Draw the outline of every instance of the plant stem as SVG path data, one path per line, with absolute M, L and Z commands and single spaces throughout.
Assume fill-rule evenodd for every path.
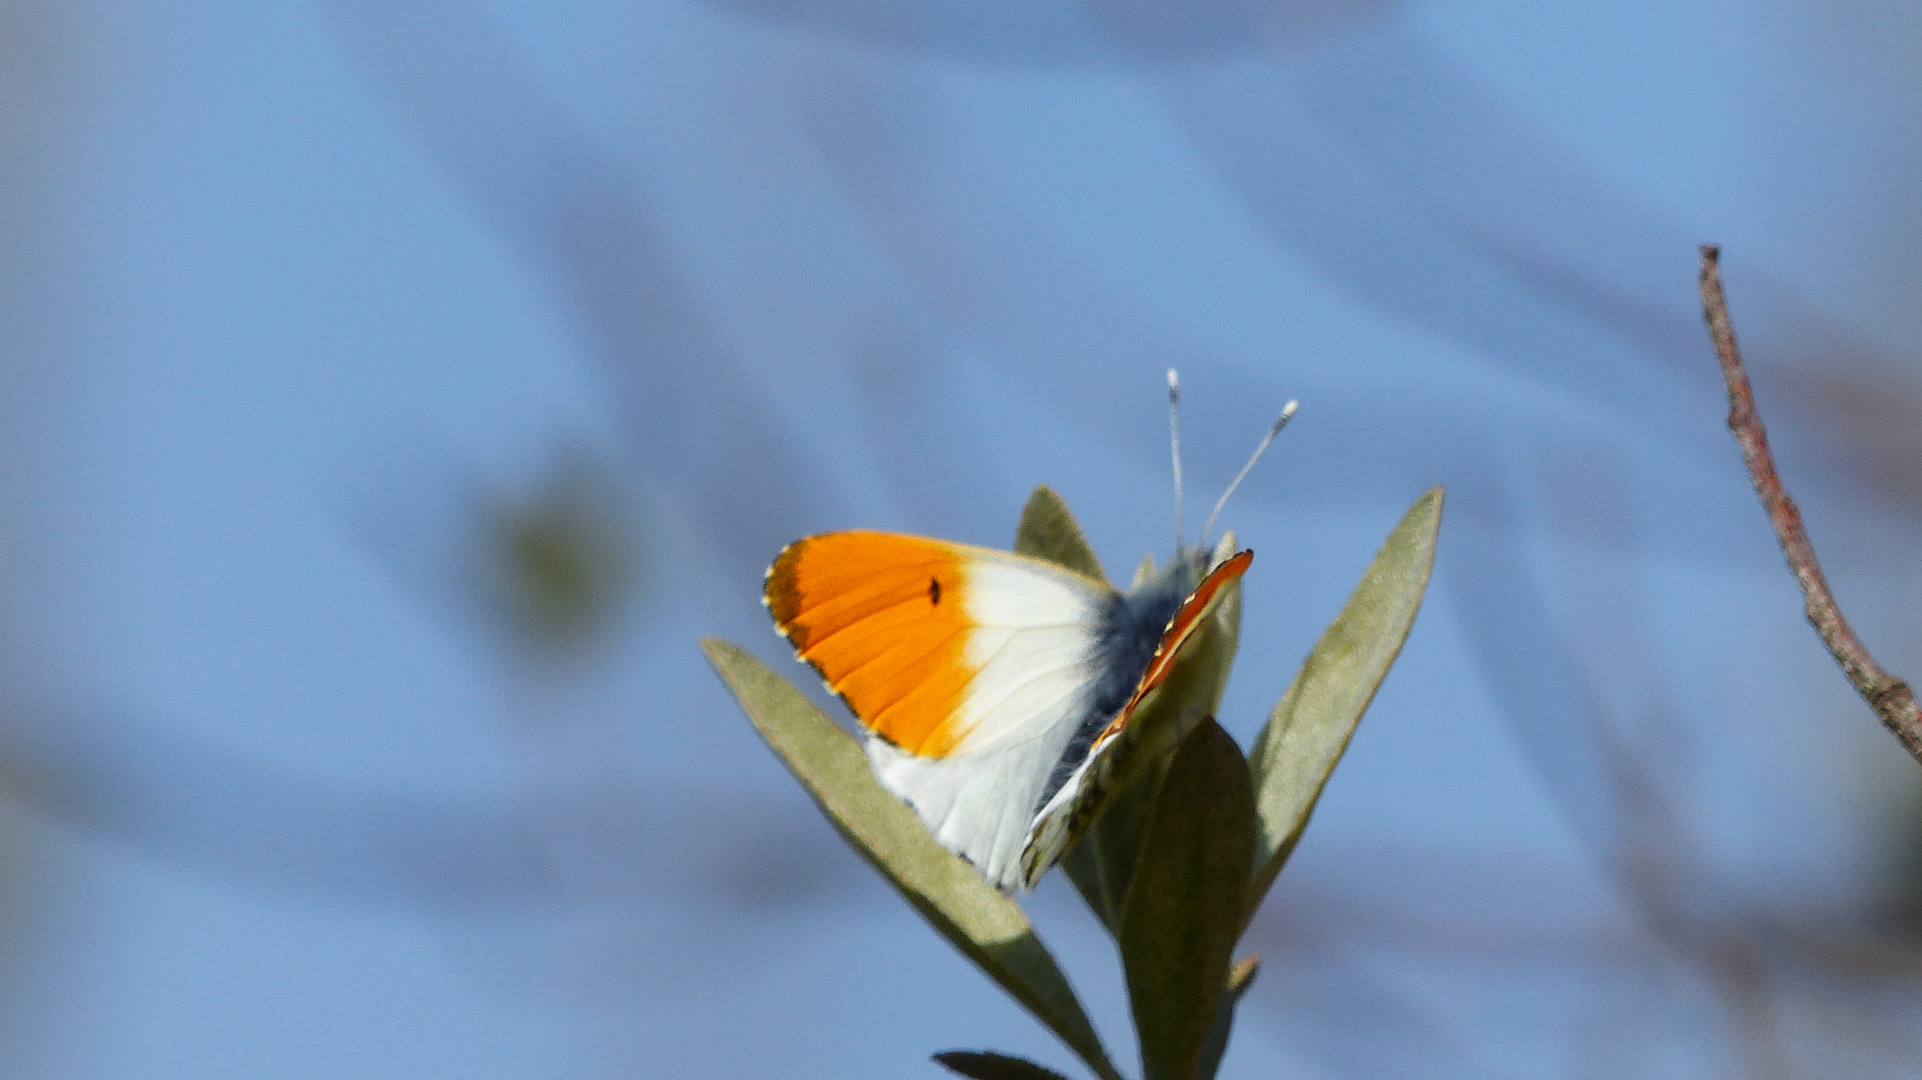
M 1705 319 L 1715 345 L 1731 405 L 1727 423 L 1735 436 L 1758 495 L 1770 519 L 1788 563 L 1804 595 L 1807 617 L 1859 693 L 1918 762 L 1922 761 L 1922 711 L 1910 686 L 1881 667 L 1846 621 L 1821 570 L 1798 508 L 1781 482 L 1753 396 L 1749 378 L 1737 346 L 1719 273 L 1719 246 L 1703 245 L 1699 282 Z

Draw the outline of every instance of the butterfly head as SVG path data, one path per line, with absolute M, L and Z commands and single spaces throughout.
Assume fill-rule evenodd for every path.
M 1169 592 L 1184 596 L 1192 592 L 1212 571 L 1238 552 L 1236 533 L 1230 530 L 1224 532 L 1215 545 L 1183 544 L 1178 546 L 1167 563 L 1158 565 L 1153 556 L 1148 556 L 1138 568 L 1128 590 L 1131 595 L 1148 591 Z

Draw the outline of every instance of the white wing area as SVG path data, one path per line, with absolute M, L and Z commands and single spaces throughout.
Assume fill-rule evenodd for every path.
M 916 757 L 878 738 L 868 738 L 867 751 L 881 784 L 910 803 L 942 845 L 969 860 L 989 882 L 1005 892 L 1016 892 L 1023 884 L 1020 856 L 1043 785 L 1066 744 L 1069 729 L 1054 737 L 1019 741 L 966 756 L 941 759 Z
M 1064 572 L 1049 573 L 1026 562 L 981 561 L 967 564 L 964 605 L 973 624 L 963 660 L 977 672 L 961 705 L 958 727 L 966 733 L 955 752 L 966 755 L 1010 739 L 1032 739 L 1065 711 L 1078 710 L 1097 672 L 1093 663 L 1105 596 L 1094 586 Z
M 971 861 L 995 886 L 1012 893 L 1023 883 L 1018 859 L 1046 782 L 1088 710 L 1096 679 L 1095 652 L 1108 593 L 1101 584 L 1032 560 L 1003 555 L 967 561 L 962 599 L 973 626 L 965 647 L 965 662 L 976 671 L 960 706 L 957 727 L 966 734 L 945 758 L 919 757 L 872 736 L 866 742 L 870 759 L 882 784 L 914 807 L 940 843 Z

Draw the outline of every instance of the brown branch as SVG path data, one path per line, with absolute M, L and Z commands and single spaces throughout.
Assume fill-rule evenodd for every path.
M 1755 408 L 1752 389 L 1735 338 L 1719 274 L 1719 247 L 1703 244 L 1699 282 L 1705 318 L 1715 345 L 1731 403 L 1727 424 L 1735 436 L 1757 492 L 1805 598 L 1807 617 L 1857 690 L 1918 762 L 1922 762 L 1922 712 L 1909 685 L 1882 669 L 1843 617 L 1817 560 L 1797 506 L 1785 490 L 1777 472 L 1761 418 Z

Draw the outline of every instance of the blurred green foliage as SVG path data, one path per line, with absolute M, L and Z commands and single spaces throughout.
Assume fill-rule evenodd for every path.
M 616 611 L 636 591 L 639 575 L 635 547 L 623 526 L 611 486 L 595 470 L 577 461 L 563 462 L 531 497 L 517 499 L 495 496 L 487 500 L 483 510 L 488 528 L 491 596 L 518 635 L 544 651 L 563 652 L 582 646 L 608 627 Z

